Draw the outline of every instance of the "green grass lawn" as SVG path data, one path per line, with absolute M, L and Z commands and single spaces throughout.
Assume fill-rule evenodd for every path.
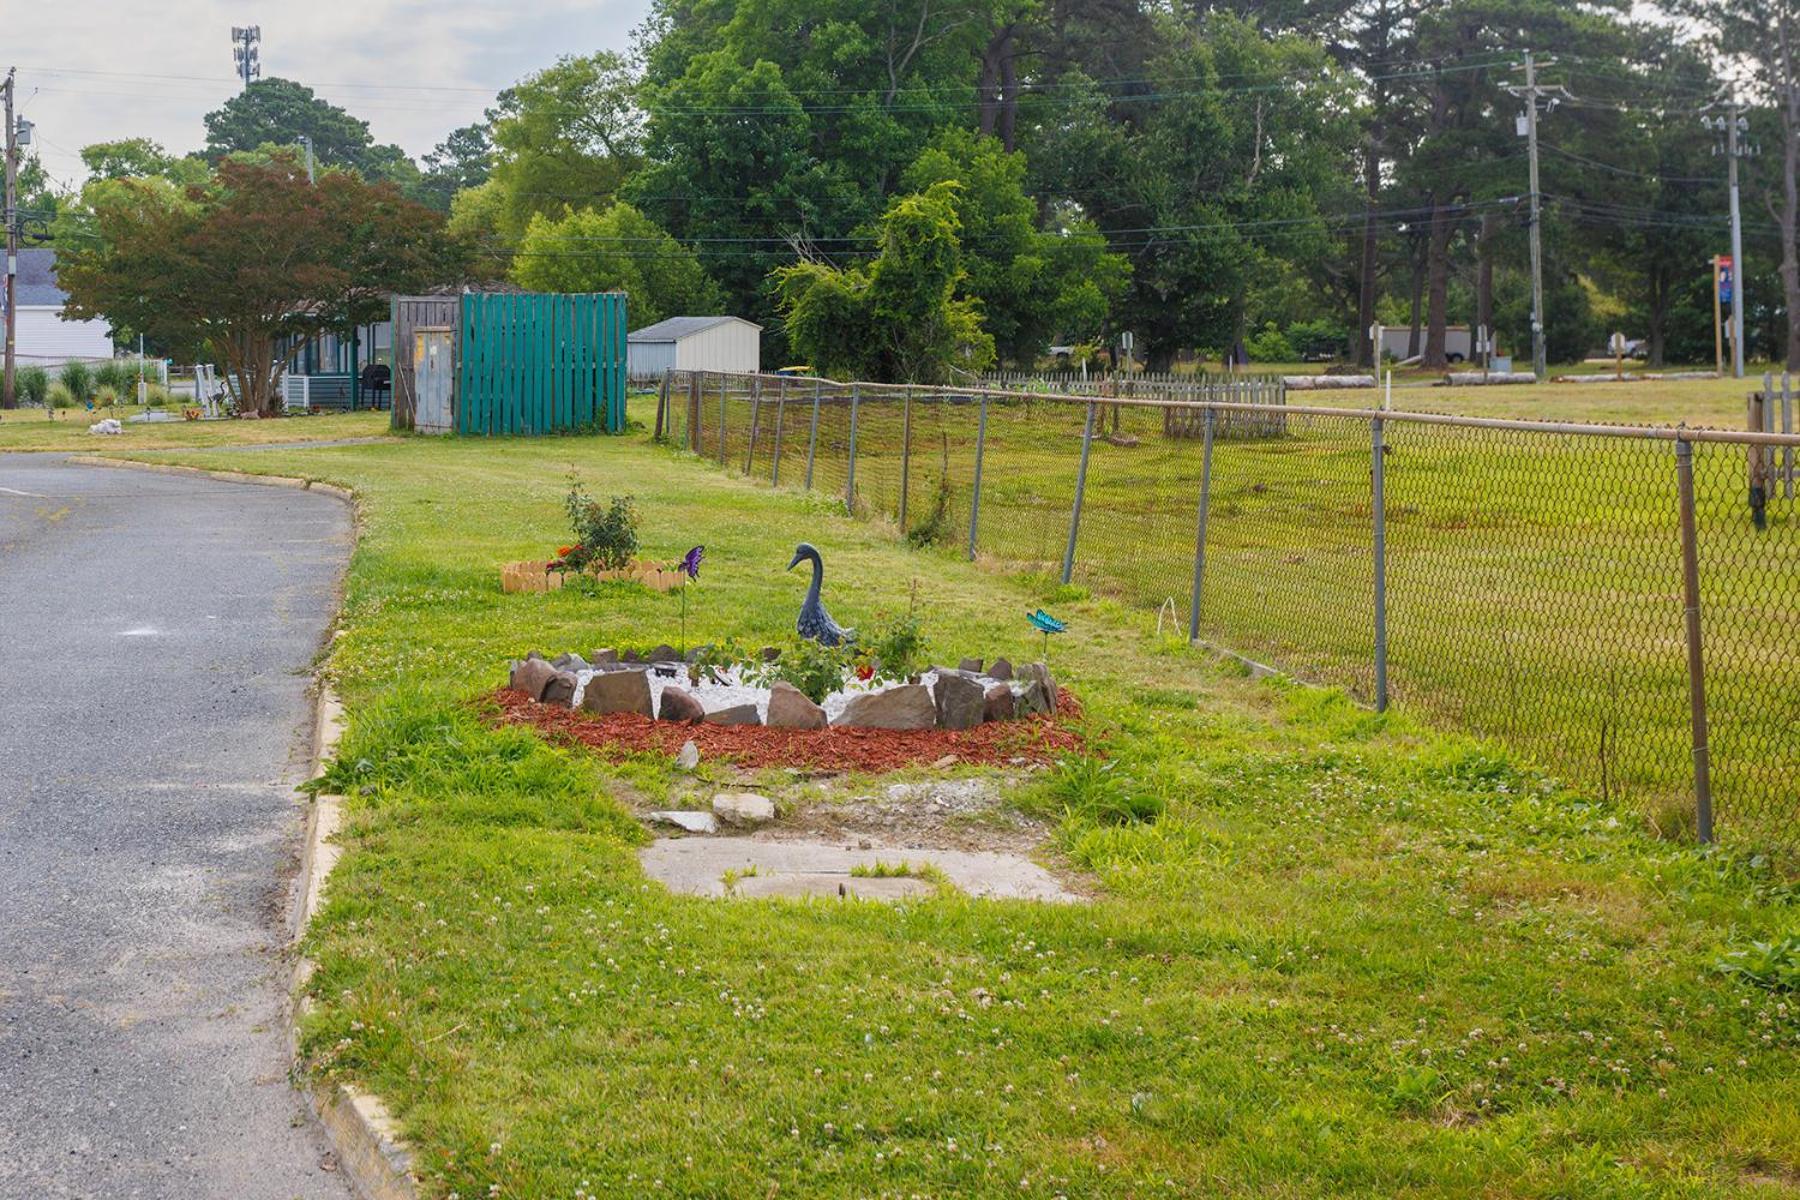
M 1603 797 L 1628 796 L 1667 824 L 1694 823 L 1675 452 L 1665 441 L 1566 436 L 1389 421 L 1386 436 L 1389 679 L 1397 703 L 1456 728 L 1498 737 Z M 1207 641 L 1372 700 L 1374 635 L 1370 425 L 1363 419 L 1291 414 L 1278 436 L 1221 437 L 1215 449 L 1200 632 Z M 1745 502 L 1745 450 L 1705 444 L 1694 451 L 1707 686 L 1718 828 L 1739 845 L 1795 849 L 1793 782 L 1800 774 L 1800 527 L 1793 500 L 1774 499 L 1765 531 L 1753 530 Z M 1128 407 L 1103 415 L 1091 452 L 1073 578 L 1186 630 L 1193 587 L 1201 440 L 1165 437 L 1162 412 Z M 977 552 L 1009 570 L 1059 575 L 1066 552 L 1086 406 L 1042 399 L 988 405 Z M 890 392 L 857 407 L 855 492 L 858 511 L 898 524 L 904 478 L 909 535 L 935 531 L 946 550 L 968 545 L 979 420 L 971 401 L 914 400 L 910 456 L 903 460 L 903 406 Z M 724 466 L 766 480 L 802 484 L 813 451 L 812 485 L 827 498 L 848 495 L 851 425 L 848 399 L 822 404 L 814 438 L 810 383 L 753 404 L 746 390 L 729 393 L 722 411 L 712 380 L 698 412 L 701 450 L 717 463 L 721 420 L 726 428 Z M 1700 381 L 1685 386 L 1696 396 L 1719 381 Z M 1319 403 L 1355 403 L 1335 393 Z
M 887 1196 L 1684 1197 L 1800 1194 L 1800 1027 L 1794 997 L 1718 972 L 1723 952 L 1794 929 L 1796 889 L 1761 861 L 1655 839 L 1634 809 L 1561 789 L 1494 748 L 1360 710 L 1338 694 L 1249 678 L 1156 631 L 1142 608 L 961 561 L 952 549 L 908 550 L 883 524 L 845 519 L 828 500 L 753 484 L 634 438 L 424 441 L 245 454 L 188 451 L 156 458 L 325 479 L 356 488 L 364 519 L 329 665 L 352 714 L 334 777 L 351 795 L 348 849 L 308 944 L 319 965 L 304 1042 L 309 1069 L 372 1087 L 405 1122 L 428 1196 Z M 518 653 L 653 643 L 673 637 L 678 601 L 634 589 L 502 595 L 496 564 L 542 554 L 564 536 L 560 504 L 572 471 L 598 496 L 630 491 L 643 507 L 646 556 L 671 559 L 702 541 L 709 560 L 690 607 L 690 639 L 772 640 L 788 628 L 805 582 L 781 569 L 802 537 L 825 549 L 827 601 L 848 624 L 904 607 L 914 586 L 934 657 L 1033 653 L 1023 613 L 1043 603 L 1071 623 L 1052 664 L 1084 702 L 1089 740 L 1110 766 L 1074 763 L 1016 786 L 1012 801 L 1055 822 L 1047 855 L 1092 880 L 1094 902 L 1068 908 L 938 897 L 896 905 L 712 900 L 672 895 L 642 876 L 633 852 L 644 836 L 617 798 L 670 787 L 666 763 L 613 764 L 481 721 L 477 701 Z M 1118 825 L 1101 818 L 1122 796 L 1151 801 L 1157 820 Z
M 126 419 L 145 411 L 137 406 L 117 406 L 103 412 L 122 421 L 125 430 L 119 435 L 94 435 L 88 430 L 103 414 L 75 410 L 52 410 L 29 408 L 0 412 L 0 451 L 59 451 L 97 453 L 166 448 L 246 445 L 381 436 L 389 432 L 390 415 L 384 412 L 362 412 L 249 421 L 205 421 L 132 424 Z M 179 406 L 172 406 L 168 411 L 178 412 Z

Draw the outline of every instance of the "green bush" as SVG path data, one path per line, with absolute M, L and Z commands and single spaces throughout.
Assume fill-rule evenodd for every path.
M 135 369 L 116 359 L 101 364 L 94 368 L 93 377 L 96 387 L 104 386 L 109 387 L 118 395 L 134 395 L 137 378 Z
M 77 402 L 65 386 L 59 381 L 49 387 L 46 396 L 46 402 L 52 409 L 66 409 L 75 407 Z
M 92 397 L 95 386 L 94 372 L 86 363 L 78 361 L 70 361 L 63 364 L 58 374 L 58 380 L 67 393 L 78 403 L 86 401 Z
M 588 496 L 579 483 L 573 483 L 564 503 L 576 541 L 571 553 L 563 557 L 563 561 L 570 570 L 581 571 L 592 565 L 603 570 L 614 570 L 628 566 L 640 547 L 637 529 L 638 516 L 631 496 L 614 496 L 605 508 Z
M 826 697 L 844 686 L 849 654 L 845 648 L 827 646 L 813 640 L 796 638 L 783 648 L 779 657 L 771 662 L 760 664 L 752 668 L 754 681 L 763 686 L 771 686 L 778 681 L 788 683 L 799 690 L 816 704 L 822 704 Z
M 885 682 L 902 682 L 919 674 L 923 670 L 925 644 L 917 618 L 911 612 L 895 617 L 881 619 L 856 648 L 858 654 L 872 660 L 878 676 Z
M 16 381 L 17 395 L 20 403 L 35 406 L 44 405 L 47 401 L 50 383 L 47 370 L 40 366 L 27 366 L 17 370 Z
M 1251 359 L 1257 362 L 1291 362 L 1299 357 L 1293 346 L 1273 321 L 1265 323 L 1261 332 L 1249 336 L 1246 341 L 1246 349 Z
M 119 402 L 119 395 L 111 385 L 103 385 L 97 387 L 91 395 L 96 407 L 102 408 L 111 407 Z

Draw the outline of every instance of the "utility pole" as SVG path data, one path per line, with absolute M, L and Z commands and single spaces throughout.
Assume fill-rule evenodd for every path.
M 17 137 L 18 129 L 15 117 L 15 68 L 9 68 L 4 85 L 5 158 L 4 167 L 5 202 L 4 207 L 6 255 L 4 357 L 3 378 L 0 382 L 0 409 L 10 410 L 17 407 L 16 378 L 16 340 L 17 268 L 20 218 L 17 193 L 18 155 Z
M 260 62 L 256 47 L 260 40 L 260 26 L 232 27 L 232 38 L 234 45 L 235 72 L 242 80 L 246 92 L 253 78 L 260 78 Z
M 1533 372 L 1538 381 L 1543 381 L 1547 374 L 1541 228 L 1541 204 L 1538 138 L 1538 103 L 1540 96 L 1550 89 L 1538 88 L 1533 53 L 1526 51 L 1523 58 L 1525 81 L 1523 87 L 1508 87 L 1508 91 L 1523 98 L 1526 104 L 1522 132 L 1528 143 L 1529 199 L 1529 238 L 1532 285 L 1532 304 Z

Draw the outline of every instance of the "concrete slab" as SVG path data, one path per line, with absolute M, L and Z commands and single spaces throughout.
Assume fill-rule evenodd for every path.
M 834 873 L 797 873 L 760 874 L 739 879 L 731 890 L 732 895 L 743 898 L 802 897 L 817 896 L 835 898 L 841 896 L 887 901 L 932 894 L 935 888 L 929 881 L 910 877 L 863 877 Z
M 887 880 L 851 875 L 852 868 L 906 863 L 916 868 L 933 867 L 957 889 L 977 897 L 1076 903 L 1084 898 L 1065 889 L 1049 871 L 1019 855 L 988 851 L 964 851 L 877 844 L 848 849 L 840 843 L 738 837 L 658 839 L 639 853 L 645 872 L 676 892 L 718 897 L 728 894 L 723 881 L 727 871 L 738 872 L 737 895 L 809 895 L 818 880 L 828 881 L 828 894 L 837 895 L 837 883 L 859 886 L 857 894 L 886 899 L 874 884 L 920 884 L 929 891 L 929 881 L 901 878 Z M 800 882 L 777 883 L 783 876 Z M 795 891 L 762 890 L 789 887 Z

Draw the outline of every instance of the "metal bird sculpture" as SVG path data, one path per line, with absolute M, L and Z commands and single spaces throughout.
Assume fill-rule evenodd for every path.
M 1067 627 L 1065 622 L 1053 617 L 1041 608 L 1027 615 L 1027 619 L 1032 626 L 1044 636 L 1044 648 L 1046 660 L 1048 656 L 1048 642 L 1050 635 L 1064 633 Z
M 822 559 L 817 549 L 807 542 L 797 545 L 793 558 L 788 565 L 789 571 L 804 561 L 810 560 L 812 567 L 811 582 L 795 625 L 800 637 L 817 641 L 826 646 L 836 646 L 854 640 L 854 631 L 844 631 L 824 609 L 820 599 L 823 570 Z

